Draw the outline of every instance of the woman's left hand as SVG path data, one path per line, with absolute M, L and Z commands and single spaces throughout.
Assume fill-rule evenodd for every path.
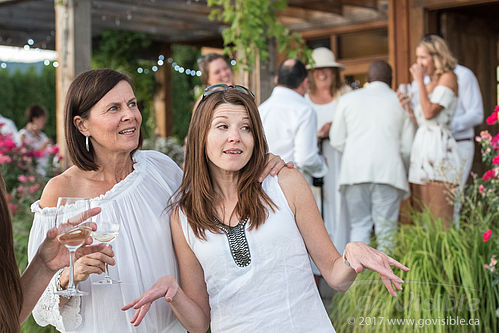
M 401 285 L 404 281 L 392 272 L 391 266 L 394 266 L 405 271 L 409 271 L 409 268 L 403 265 L 394 259 L 384 253 L 369 246 L 362 242 L 351 242 L 346 245 L 344 255 L 351 267 L 358 273 L 359 273 L 365 268 L 378 273 L 387 289 L 392 296 L 397 296 L 393 286 L 400 291 L 402 289 Z
M 258 180 L 261 182 L 269 175 L 274 176 L 279 173 L 279 172 L 283 167 L 294 168 L 294 164 L 291 162 L 286 163 L 282 160 L 280 156 L 272 154 L 273 153 L 268 153 L 266 154 L 267 160 L 267 162 L 263 171 Z

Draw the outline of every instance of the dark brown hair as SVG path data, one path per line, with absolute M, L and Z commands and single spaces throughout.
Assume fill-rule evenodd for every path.
M 219 105 L 227 103 L 242 106 L 247 110 L 251 125 L 251 130 L 254 140 L 254 146 L 250 161 L 239 171 L 238 184 L 238 201 L 232 214 L 235 214 L 241 218 L 249 218 L 250 228 L 256 228 L 265 222 L 267 215 L 267 207 L 273 210 L 276 206 L 263 190 L 258 178 L 263 171 L 266 161 L 266 153 L 268 149 L 258 109 L 253 99 L 247 94 L 236 89 L 227 90 L 213 93 L 200 102 L 193 115 L 188 132 L 184 170 L 182 182 L 174 197 L 174 202 L 171 206 L 182 209 L 197 238 L 206 239 L 205 233 L 206 229 L 215 233 L 221 233 L 214 221 L 216 214 L 216 208 L 214 204 L 217 198 L 209 170 L 209 164 L 206 152 L 207 136 L 210 129 L 214 111 Z
M 23 301 L 23 296 L 21 287 L 20 276 L 15 257 L 13 235 L 13 230 L 7 202 L 5 195 L 6 191 L 4 181 L 0 174 L 0 265 L 1 269 L 0 278 L 0 332 L 19 332 L 20 328 L 19 319 Z
M 71 159 L 74 165 L 83 170 L 88 171 L 96 171 L 100 167 L 95 161 L 94 150 L 90 147 L 90 151 L 87 151 L 85 145 L 85 137 L 73 123 L 74 117 L 79 116 L 84 119 L 88 119 L 91 108 L 105 95 L 121 81 L 125 81 L 133 87 L 131 79 L 126 75 L 111 69 L 98 69 L 85 72 L 77 76 L 70 86 L 67 94 L 65 108 L 65 133 L 68 150 Z M 139 138 L 139 146 L 130 153 L 132 154 L 141 147 L 143 139 L 141 131 Z
M 209 64 L 213 61 L 219 59 L 223 59 L 227 64 L 230 68 L 230 65 L 226 57 L 220 54 L 216 53 L 208 53 L 208 54 L 201 56 L 198 60 L 198 66 L 201 72 L 201 81 L 204 86 L 208 86 L 209 76 Z
M 340 68 L 338 67 L 327 67 L 332 71 L 333 75 L 333 81 L 330 87 L 330 93 L 331 97 L 335 97 L 340 93 L 340 89 L 343 85 L 342 79 L 340 73 Z M 309 90 L 311 95 L 315 94 L 317 90 L 317 87 L 315 81 L 313 77 L 313 73 L 315 69 L 311 69 L 310 71 L 309 69 Z
M 34 118 L 45 117 L 49 116 L 48 115 L 47 111 L 41 106 L 37 104 L 34 104 L 30 106 L 25 110 L 25 116 L 28 122 L 32 122 Z

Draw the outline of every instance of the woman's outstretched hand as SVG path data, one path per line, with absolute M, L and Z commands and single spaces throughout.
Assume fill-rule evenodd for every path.
M 400 291 L 402 289 L 401 285 L 404 281 L 392 272 L 391 266 L 394 266 L 404 271 L 409 271 L 409 268 L 403 265 L 394 259 L 384 253 L 369 246 L 362 242 L 351 242 L 346 245 L 344 256 L 349 263 L 352 269 L 359 273 L 365 268 L 378 273 L 387 289 L 392 296 L 397 296 L 396 292 L 393 287 L 393 286 Z
M 178 283 L 176 279 L 171 275 L 167 275 L 162 277 L 148 290 L 142 295 L 128 304 L 121 308 L 121 310 L 125 311 L 133 307 L 133 308 L 137 310 L 132 318 L 131 323 L 135 326 L 139 325 L 151 306 L 153 301 L 160 298 L 164 297 L 168 303 L 172 303 L 174 298 L 177 294 L 180 288 Z

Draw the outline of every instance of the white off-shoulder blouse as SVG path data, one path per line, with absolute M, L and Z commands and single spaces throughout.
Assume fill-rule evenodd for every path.
M 169 213 L 165 210 L 168 200 L 181 183 L 182 171 L 170 158 L 161 153 L 153 151 L 138 151 L 133 155 L 134 170 L 124 179 L 100 197 L 117 201 L 122 219 L 120 233 L 112 244 L 115 255 L 116 266 L 109 266 L 111 278 L 121 280 L 122 284 L 110 285 L 93 285 L 92 281 L 103 279 L 102 275 L 91 275 L 88 280 L 80 283 L 78 288 L 90 294 L 86 296 L 72 298 L 63 306 L 59 307 L 59 297 L 53 294 L 56 287 L 53 279 L 47 288 L 33 311 L 33 316 L 38 324 L 44 326 L 48 324 L 54 325 L 59 331 L 68 332 L 186 332 L 178 321 L 165 301 L 155 301 L 139 327 L 134 327 L 129 323 L 134 313 L 133 309 L 123 313 L 120 308 L 142 294 L 152 286 L 159 277 L 166 275 L 174 275 L 178 280 L 178 269 L 171 238 L 169 219 Z M 48 207 L 41 209 L 37 200 L 31 207 L 35 215 L 30 235 L 28 247 L 29 261 L 33 258 L 48 229 L 52 226 L 55 216 L 55 207 Z
M 414 113 L 418 124 L 418 128 L 415 135 L 411 152 L 409 174 L 409 182 L 416 184 L 426 184 L 431 181 L 441 181 L 453 184 L 457 184 L 461 178 L 462 161 L 459 156 L 457 148 L 457 144 L 451 133 L 450 127 L 452 119 L 457 107 L 458 98 L 450 88 L 444 86 L 438 85 L 429 96 L 431 102 L 441 105 L 443 108 L 438 115 L 430 119 L 425 118 L 421 105 L 417 104 L 414 109 Z

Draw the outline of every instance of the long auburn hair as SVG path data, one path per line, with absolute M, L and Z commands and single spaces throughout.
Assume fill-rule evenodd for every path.
M 223 91 L 215 92 L 200 102 L 193 115 L 188 131 L 183 178 L 180 186 L 173 198 L 173 202 L 170 207 L 182 209 L 196 237 L 206 240 L 206 230 L 215 233 L 222 233 L 215 222 L 217 197 L 209 170 L 209 163 L 206 153 L 207 136 L 210 129 L 214 112 L 219 105 L 227 103 L 237 105 L 241 105 L 247 110 L 251 125 L 251 130 L 254 140 L 254 146 L 250 161 L 239 171 L 238 184 L 238 201 L 232 214 L 244 218 L 249 218 L 249 229 L 258 228 L 265 221 L 269 208 L 273 211 L 277 207 L 263 190 L 258 178 L 263 171 L 266 161 L 266 154 L 268 147 L 258 109 L 253 99 L 245 93 L 233 88 Z
M 5 195 L 6 193 L 4 181 L 0 174 L 0 265 L 1 269 L 0 280 L 0 332 L 19 332 L 20 328 L 19 319 L 23 301 L 23 295 L 21 287 L 20 276 L 15 257 L 13 235 L 13 230 L 7 202 Z

